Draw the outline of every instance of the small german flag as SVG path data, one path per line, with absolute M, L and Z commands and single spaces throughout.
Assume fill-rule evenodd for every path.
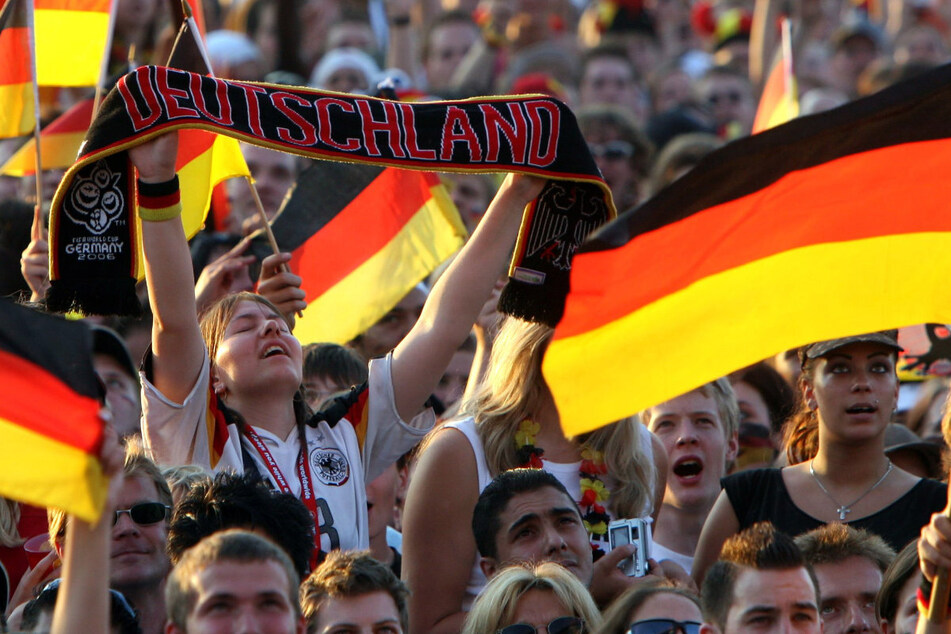
M 35 124 L 31 61 L 31 51 L 27 0 L 8 0 L 0 11 L 0 92 L 0 138 L 21 136 L 32 133 Z
M 35 505 L 61 509 L 88 521 L 97 520 L 105 500 L 107 483 L 95 454 L 102 440 L 102 426 L 99 416 L 99 384 L 92 365 L 92 334 L 83 322 L 74 322 L 19 306 L 3 298 L 0 302 L 0 495 Z
M 437 176 L 431 173 L 364 165 L 321 161 L 315 163 L 301 174 L 271 227 L 282 250 L 292 251 L 291 271 L 302 277 L 308 305 L 297 322 L 295 334 L 303 343 L 320 342 L 346 343 L 374 324 L 419 282 L 462 246 L 466 233 L 455 207 Z
M 93 86 L 99 83 L 109 38 L 111 0 L 35 0 L 36 64 L 37 81 L 39 86 Z
M 90 98 L 74 105 L 42 129 L 40 139 L 42 165 L 43 169 L 66 169 L 75 162 L 83 139 L 92 119 L 94 100 Z M 31 137 L 0 169 L 0 174 L 20 177 L 33 175 L 36 169 L 35 146 L 35 139 Z
M 951 190 L 947 176 L 951 152 L 951 66 L 946 66 L 835 110 L 796 120 L 728 145 L 711 154 L 692 171 L 640 207 L 604 227 L 581 248 L 574 262 L 565 316 L 556 329 L 542 366 L 567 434 L 576 434 L 621 419 L 773 354 L 814 341 L 919 323 L 951 323 L 951 294 L 946 291 L 951 262 L 951 216 L 946 209 Z

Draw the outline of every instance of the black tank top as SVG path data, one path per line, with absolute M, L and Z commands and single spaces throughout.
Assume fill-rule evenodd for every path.
M 770 521 L 780 530 L 794 537 L 826 524 L 801 511 L 793 502 L 786 487 L 780 469 L 757 469 L 742 472 L 725 477 L 721 482 L 739 521 L 741 530 L 761 521 Z M 946 504 L 947 484 L 923 478 L 904 495 L 887 507 L 871 515 L 843 522 L 850 526 L 867 530 L 880 536 L 897 552 L 912 540 L 918 538 L 922 527 L 929 522 L 932 514 L 943 510 Z

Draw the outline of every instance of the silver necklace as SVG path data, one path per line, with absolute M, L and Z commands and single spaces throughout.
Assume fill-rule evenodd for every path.
M 809 471 L 816 483 L 829 499 L 837 506 L 836 513 L 838 513 L 840 520 L 845 520 L 847 515 L 851 512 L 851 508 L 863 499 L 883 483 L 892 470 L 893 466 L 892 462 L 888 459 L 888 465 L 884 474 L 868 489 L 857 498 L 850 503 L 844 505 L 839 503 L 826 487 L 822 483 L 819 479 L 814 470 L 814 458 L 810 463 Z

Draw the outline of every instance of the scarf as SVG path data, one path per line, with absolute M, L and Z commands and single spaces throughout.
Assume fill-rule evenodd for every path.
M 125 151 L 163 133 L 180 128 L 199 128 L 246 142 L 315 159 L 364 163 L 430 171 L 485 172 L 518 172 L 550 179 L 540 196 L 526 207 L 500 309 L 515 316 L 554 325 L 561 318 L 572 256 L 588 233 L 616 215 L 610 192 L 591 156 L 571 111 L 559 101 L 543 96 L 492 97 L 457 101 L 409 103 L 288 86 L 224 80 L 163 67 L 143 66 L 121 78 L 105 99 L 83 142 L 77 162 L 67 171 L 54 197 L 50 221 L 51 269 L 47 307 L 55 312 L 73 309 L 96 314 L 133 314 L 139 309 L 134 292 L 140 240 L 137 215 L 134 170 Z

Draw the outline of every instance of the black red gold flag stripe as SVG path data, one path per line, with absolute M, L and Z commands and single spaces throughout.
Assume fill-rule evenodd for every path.
M 951 295 L 945 291 L 951 266 L 951 218 L 946 204 L 951 188 L 946 175 L 951 155 L 951 119 L 946 115 L 951 96 L 951 65 L 835 110 L 797 120 L 731 144 L 708 156 L 699 166 L 645 204 L 604 227 L 583 246 L 575 259 L 566 310 L 544 359 L 543 369 L 568 434 L 586 431 L 640 411 L 777 352 L 817 340 L 919 323 L 951 321 Z
M 326 342 L 346 343 L 374 324 L 419 282 L 463 245 L 465 229 L 451 200 L 437 176 L 431 173 L 348 163 L 320 162 L 311 166 L 300 175 L 271 228 L 280 247 L 292 252 L 291 270 L 302 277 L 308 306 L 297 320 L 295 334 L 303 343 Z
M 31 52 L 27 0 L 9 0 L 0 10 L 0 60 L 4 60 L 0 65 L 0 138 L 20 136 L 32 133 L 34 125 L 34 112 Z
M 62 509 L 90 521 L 97 519 L 104 503 L 107 483 L 95 455 L 101 442 L 102 426 L 99 417 L 99 386 L 92 365 L 92 335 L 85 325 L 22 307 L 4 299 L 0 301 L 0 495 L 35 505 Z

